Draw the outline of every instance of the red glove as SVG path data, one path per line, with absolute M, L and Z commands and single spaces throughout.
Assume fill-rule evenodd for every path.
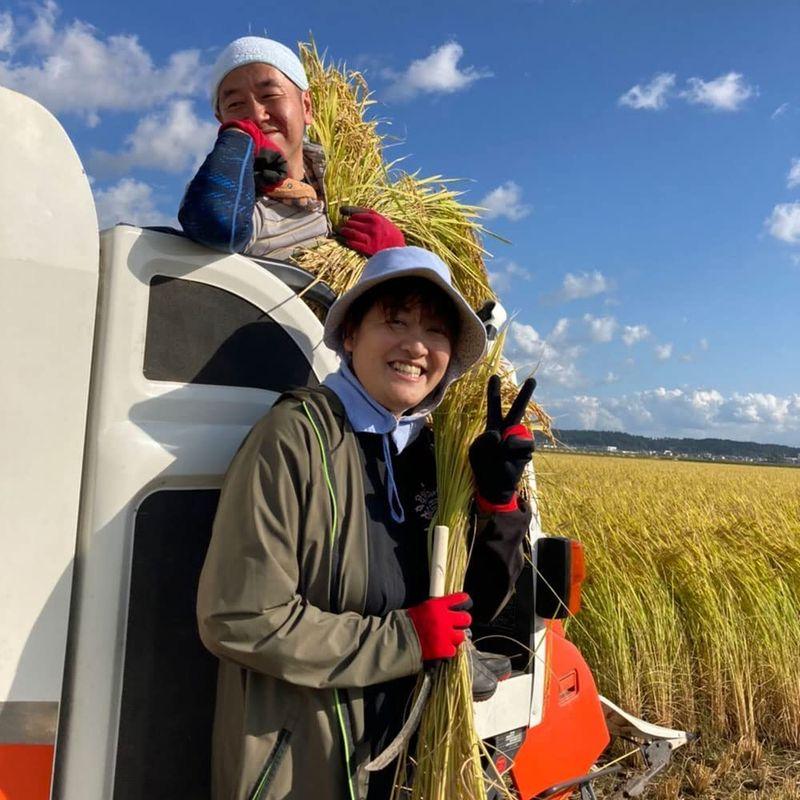
M 457 648 L 465 639 L 465 629 L 470 626 L 472 619 L 467 610 L 473 603 L 467 593 L 461 592 L 438 598 L 431 598 L 414 607 L 406 610 L 414 626 L 421 645 L 423 662 L 453 658 L 456 654 Z
M 254 143 L 254 175 L 257 194 L 265 194 L 281 185 L 287 177 L 288 171 L 288 166 L 280 149 L 264 134 L 256 123 L 249 119 L 231 120 L 221 125 L 219 132 L 233 127 L 251 136 Z
M 358 207 L 344 206 L 339 211 L 347 217 L 337 231 L 339 236 L 344 244 L 354 250 L 368 257 L 373 255 L 381 250 L 391 247 L 402 247 L 406 245 L 403 233 L 387 218 L 372 210 Z

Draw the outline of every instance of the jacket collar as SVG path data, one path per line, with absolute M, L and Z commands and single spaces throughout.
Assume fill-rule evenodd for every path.
M 342 402 L 350 424 L 356 432 L 381 435 L 386 469 L 386 481 L 387 501 L 392 518 L 398 523 L 405 522 L 405 514 L 394 477 L 390 438 L 394 443 L 398 454 L 417 437 L 424 426 L 425 414 L 416 414 L 398 418 L 374 400 L 365 389 L 346 363 L 342 360 L 338 371 L 327 376 L 323 384 L 334 392 Z

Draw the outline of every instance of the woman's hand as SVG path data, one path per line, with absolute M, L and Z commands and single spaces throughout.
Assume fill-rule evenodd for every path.
M 487 384 L 487 420 L 486 429 L 470 446 L 469 457 L 475 478 L 479 505 L 491 506 L 493 510 L 512 510 L 516 508 L 516 490 L 524 470 L 531 458 L 534 448 L 532 434 L 521 422 L 537 382 L 531 377 L 524 382 L 507 415 L 503 417 L 500 388 L 501 384 L 499 376 L 493 375 Z
M 420 641 L 423 662 L 427 662 L 455 657 L 458 646 L 465 640 L 465 631 L 471 624 L 472 619 L 467 610 L 473 605 L 468 594 L 461 592 L 442 597 L 431 598 L 407 610 Z

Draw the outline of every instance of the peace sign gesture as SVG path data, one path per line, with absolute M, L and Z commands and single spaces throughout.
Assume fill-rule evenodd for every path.
M 501 385 L 499 376 L 493 375 L 487 384 L 487 418 L 486 429 L 470 446 L 469 457 L 475 478 L 479 499 L 484 507 L 488 505 L 495 510 L 512 510 L 516 508 L 516 489 L 525 467 L 530 460 L 534 449 L 533 437 L 529 431 L 521 422 L 537 382 L 531 377 L 524 382 L 506 415 L 502 414 Z
M 506 415 L 502 416 L 501 381 L 499 375 L 491 375 L 487 385 L 487 421 L 486 430 L 494 430 L 500 432 L 503 439 L 512 434 L 508 433 L 511 428 L 522 427 L 521 422 L 536 385 L 535 379 L 531 377 L 524 382 Z M 530 434 L 525 427 L 525 431 L 530 439 Z

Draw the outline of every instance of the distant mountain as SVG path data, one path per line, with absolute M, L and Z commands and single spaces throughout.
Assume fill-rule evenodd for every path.
M 673 454 L 693 457 L 730 458 L 749 460 L 776 462 L 800 458 L 800 448 L 773 444 L 767 444 L 710 438 L 699 439 L 685 438 L 654 438 L 611 431 L 579 430 L 560 429 L 552 431 L 558 441 L 566 445 L 582 449 L 605 450 L 609 447 L 616 447 L 619 451 L 650 452 L 661 454 L 668 450 Z

